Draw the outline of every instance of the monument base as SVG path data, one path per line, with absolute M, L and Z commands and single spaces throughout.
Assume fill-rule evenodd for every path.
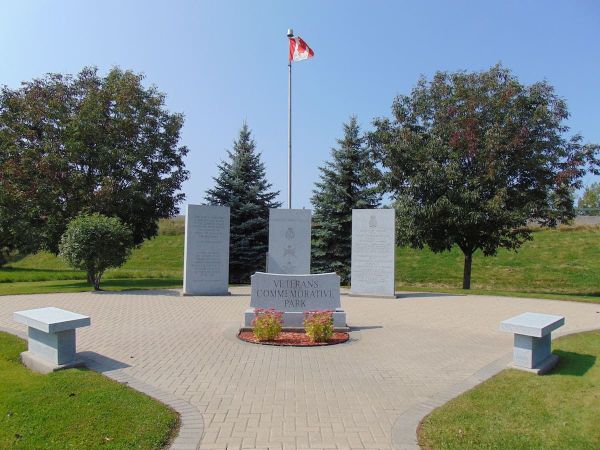
M 287 311 L 283 313 L 283 328 L 287 331 L 297 331 L 304 330 L 304 311 L 294 312 Z M 346 322 L 346 312 L 343 310 L 338 308 L 333 313 L 334 331 L 348 331 L 349 329 Z M 252 330 L 252 323 L 255 317 L 255 308 L 248 308 L 244 313 L 244 322 L 243 329 L 248 330 Z
M 359 297 L 366 298 L 364 297 L 373 298 L 394 299 L 398 298 L 398 294 L 373 294 L 357 293 L 353 293 L 351 292 L 347 294 L 350 297 Z
M 63 364 L 56 364 L 41 358 L 29 351 L 25 351 L 20 354 L 21 362 L 27 367 L 33 371 L 44 374 L 47 374 L 55 371 L 86 366 L 83 360 L 76 360 Z
M 225 292 L 220 292 L 216 293 L 212 292 L 208 293 L 196 293 L 182 292 L 181 295 L 186 297 L 190 296 L 230 296 L 232 292 L 228 291 L 223 291 Z

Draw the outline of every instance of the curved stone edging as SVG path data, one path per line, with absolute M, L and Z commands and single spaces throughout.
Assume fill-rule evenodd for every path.
M 511 351 L 487 365 L 460 382 L 420 403 L 411 407 L 396 418 L 391 432 L 392 446 L 393 450 L 420 450 L 421 448 L 418 444 L 417 433 L 420 422 L 435 409 L 443 405 L 454 398 L 482 383 L 505 369 L 509 368 L 508 364 L 512 359 L 512 351 Z M 566 334 L 561 334 L 556 338 L 598 330 L 600 328 L 589 328 L 571 332 Z
M 143 382 L 136 378 L 124 372 L 124 369 L 113 369 L 103 363 L 101 359 L 97 359 L 92 356 L 80 354 L 81 359 L 85 361 L 86 367 L 110 378 L 122 384 L 124 384 L 174 409 L 180 416 L 180 426 L 179 431 L 175 438 L 169 447 L 172 450 L 196 450 L 199 446 L 203 436 L 204 430 L 204 422 L 203 417 L 199 410 L 186 401 L 179 398 L 169 393 Z M 27 334 L 16 330 L 0 327 L 0 331 L 17 336 L 23 339 L 27 340 Z

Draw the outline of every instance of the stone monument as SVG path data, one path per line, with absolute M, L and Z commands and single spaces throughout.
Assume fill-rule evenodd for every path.
M 190 205 L 186 207 L 185 228 L 184 273 L 183 295 L 228 295 L 229 269 L 230 211 L 229 207 L 218 206 Z
M 351 279 L 351 295 L 395 297 L 395 209 L 353 209 L 352 214 Z
M 310 274 L 311 240 L 311 210 L 303 209 L 271 209 L 269 219 L 269 239 L 267 261 L 267 272 L 285 274 Z
M 255 308 L 274 309 L 283 313 L 283 327 L 290 329 L 303 328 L 304 315 L 305 311 L 324 310 L 333 310 L 334 329 L 339 331 L 347 330 L 346 313 L 341 309 L 340 294 L 340 277 L 334 273 L 306 275 L 298 275 L 276 274 L 258 272 L 251 276 L 251 297 L 250 308 L 245 311 L 244 318 L 244 329 L 250 329 L 255 315 Z

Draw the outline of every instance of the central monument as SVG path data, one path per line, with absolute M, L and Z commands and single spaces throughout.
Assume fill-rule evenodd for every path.
M 283 313 L 283 327 L 289 329 L 303 328 L 305 311 L 326 310 L 333 311 L 334 329 L 341 331 L 347 331 L 346 314 L 341 308 L 340 295 L 340 277 L 335 273 L 295 275 L 264 273 L 258 272 L 251 276 L 251 297 L 250 308 L 245 311 L 244 318 L 244 328 L 251 329 L 255 314 L 255 308 L 268 309 L 274 309 Z
M 303 209 L 270 209 L 269 224 L 269 237 L 267 263 L 267 272 L 285 274 L 310 274 L 311 242 L 311 210 Z
M 334 330 L 347 331 L 346 314 L 341 308 L 340 295 L 340 278 L 336 273 L 310 274 L 311 242 L 311 211 L 306 209 L 271 209 L 269 219 L 269 241 L 267 260 L 267 273 L 258 272 L 251 276 L 251 297 L 250 308 L 245 311 L 243 329 L 251 329 L 256 309 L 274 309 L 283 313 L 283 328 L 290 330 L 303 328 L 306 311 L 328 310 L 333 312 Z

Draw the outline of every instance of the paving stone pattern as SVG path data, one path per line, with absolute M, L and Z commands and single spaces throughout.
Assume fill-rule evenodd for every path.
M 443 400 L 454 396 L 504 367 L 512 348 L 512 336 L 499 330 L 500 320 L 528 311 L 564 315 L 567 323 L 555 335 L 600 327 L 600 305 L 544 300 L 432 294 L 405 294 L 396 299 L 353 297 L 342 296 L 342 303 L 353 331 L 350 343 L 327 347 L 305 348 L 262 346 L 239 341 L 235 336 L 245 309 L 249 306 L 249 288 L 230 288 L 233 295 L 226 297 L 180 297 L 177 291 L 146 291 L 5 296 L 0 298 L 0 327 L 22 334 L 26 327 L 11 320 L 13 311 L 48 306 L 54 306 L 91 316 L 92 326 L 78 331 L 78 352 L 89 358 L 102 361 L 122 376 L 183 401 L 182 405 L 190 405 L 203 415 L 192 420 L 192 431 L 205 430 L 198 449 L 367 449 L 416 448 L 415 428 L 420 418 Z M 182 442 L 187 447 L 194 447 L 193 432 Z

